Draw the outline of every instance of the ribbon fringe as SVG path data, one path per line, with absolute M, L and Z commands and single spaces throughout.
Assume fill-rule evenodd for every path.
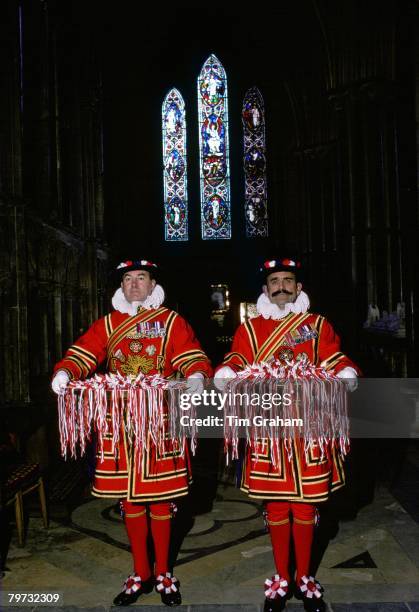
M 259 363 L 248 366 L 227 383 L 225 390 L 227 397 L 225 412 L 230 418 L 224 418 L 224 448 L 227 462 L 239 458 L 239 439 L 244 436 L 253 453 L 257 456 L 269 449 L 270 459 L 274 466 L 278 465 L 283 447 L 290 461 L 295 447 L 294 441 L 298 440 L 307 457 L 315 445 L 319 448 L 320 458 L 329 457 L 335 448 L 343 458 L 349 450 L 349 427 L 346 384 L 333 373 L 312 365 L 308 360 L 280 362 Z M 169 381 L 157 375 L 148 376 L 140 373 L 136 378 L 117 374 L 97 375 L 84 381 L 78 380 L 69 383 L 64 394 L 58 395 L 58 405 L 61 452 L 64 458 L 82 456 L 94 433 L 96 438 L 98 456 L 104 461 L 104 441 L 109 439 L 111 433 L 115 459 L 119 459 L 120 434 L 124 432 L 138 460 L 149 443 L 153 444 L 161 456 L 170 449 L 184 454 L 186 433 L 190 438 L 191 450 L 195 454 L 197 442 L 197 427 L 192 417 L 190 428 L 179 427 L 182 414 L 179 395 L 186 390 L 186 380 Z M 280 393 L 282 400 L 279 405 L 271 404 L 269 410 L 251 401 L 252 397 L 271 397 Z M 195 416 L 195 408 L 191 406 L 190 417 Z M 256 416 L 262 416 L 262 423 L 254 421 Z M 285 424 L 278 425 L 277 418 Z
M 112 441 L 116 459 L 118 458 L 121 432 L 125 430 L 128 441 L 139 457 L 150 440 L 161 454 L 167 452 L 168 446 L 184 455 L 185 437 L 176 426 L 179 420 L 179 395 L 185 388 L 185 381 L 169 381 L 157 375 L 147 376 L 140 373 L 136 378 L 123 376 L 119 374 L 98 375 L 86 380 L 76 380 L 69 383 L 64 394 L 58 395 L 59 430 L 62 456 L 76 458 L 79 452 L 82 457 L 85 453 L 87 444 L 95 433 L 97 444 L 97 452 L 104 462 L 104 440 L 108 439 L 111 423 Z M 191 444 L 192 452 L 196 447 L 196 427 L 191 432 L 192 437 Z
M 266 449 L 269 449 L 271 462 L 277 467 L 281 454 L 281 447 L 284 446 L 289 460 L 292 458 L 295 438 L 302 442 L 306 458 L 315 445 L 320 449 L 320 460 L 331 454 L 333 447 L 344 457 L 349 452 L 349 423 L 347 405 L 347 392 L 345 383 L 332 372 L 313 365 L 307 360 L 282 362 L 275 360 L 271 362 L 254 363 L 238 373 L 236 378 L 229 380 L 225 390 L 228 394 L 227 413 L 233 417 L 225 421 L 224 430 L 224 447 L 227 465 L 230 459 L 237 459 L 239 454 L 238 447 L 239 437 L 243 437 L 243 422 L 247 443 L 256 457 L 262 452 L 266 457 Z M 282 400 L 279 406 L 271 405 L 269 410 L 265 410 L 258 405 L 252 405 L 251 397 L 271 397 L 280 393 Z M 256 425 L 254 420 L 255 416 L 263 416 L 262 423 Z M 278 426 L 276 417 L 284 421 L 286 426 Z M 284 397 L 290 398 L 290 402 L 284 402 Z M 301 424 L 295 424 L 298 418 Z

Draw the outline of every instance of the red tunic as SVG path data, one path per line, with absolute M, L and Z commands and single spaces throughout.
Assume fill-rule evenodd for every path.
M 167 378 L 174 377 L 178 371 L 184 378 L 199 370 L 209 377 L 212 373 L 211 365 L 189 325 L 179 314 L 164 307 L 148 310 L 142 309 L 135 317 L 115 311 L 98 320 L 69 349 L 62 360 L 56 364 L 54 371 L 65 370 L 72 379 L 82 379 L 94 373 L 98 366 L 106 360 L 107 370 L 125 375 L 136 375 L 140 372 L 150 375 L 158 373 Z M 119 459 L 115 460 L 112 439 L 112 422 L 108 417 L 110 429 L 104 443 L 104 462 L 98 454 L 92 493 L 100 497 L 125 498 L 131 501 L 143 502 L 160 501 L 186 495 L 191 478 L 187 447 L 184 455 L 169 445 L 164 454 L 160 457 L 151 441 L 138 464 L 124 434 L 119 450 Z
M 283 359 L 299 359 L 303 354 L 315 365 L 337 373 L 344 368 L 350 366 L 358 372 L 357 366 L 340 351 L 340 340 L 327 320 L 322 316 L 310 313 L 300 314 L 291 313 L 281 320 L 265 319 L 261 316 L 251 319 L 239 327 L 234 337 L 231 351 L 225 356 L 222 366 L 228 366 L 237 371 L 254 362 L 268 362 L 274 358 Z M 277 500 L 302 501 L 314 503 L 326 500 L 331 490 L 337 489 L 344 485 L 345 477 L 341 457 L 334 447 L 330 444 L 327 455 L 321 458 L 318 446 L 314 446 L 306 457 L 299 440 L 294 440 L 291 460 L 282 446 L 280 461 L 275 468 L 270 460 L 270 449 L 268 444 L 260 445 L 258 454 L 252 454 L 248 448 L 242 479 L 241 488 L 254 498 Z

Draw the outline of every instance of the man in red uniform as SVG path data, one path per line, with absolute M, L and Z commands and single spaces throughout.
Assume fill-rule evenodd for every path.
M 310 560 L 315 518 L 315 503 L 326 501 L 331 490 L 335 490 L 344 485 L 344 473 L 341 458 L 332 447 L 326 457 L 322 457 L 317 444 L 305 454 L 299 440 L 294 440 L 291 460 L 282 446 L 280 462 L 275 467 L 270 460 L 269 449 L 261 444 L 257 453 L 247 452 L 241 487 L 251 498 L 264 499 L 277 574 L 265 583 L 265 612 L 283 610 L 287 600 L 291 595 L 289 565 L 290 536 L 292 531 L 296 560 L 295 595 L 303 601 L 305 610 L 313 612 L 326 610 L 321 587 L 310 575 Z M 307 359 L 316 366 L 320 366 L 346 379 L 349 387 L 356 385 L 358 369 L 340 350 L 340 341 L 329 322 L 322 315 L 308 313 L 309 298 L 302 290 L 300 263 L 294 260 L 283 258 L 265 262 L 262 270 L 266 282 L 257 303 L 258 317 L 249 320 L 238 328 L 234 337 L 231 352 L 226 355 L 222 365 L 216 372 L 217 386 L 222 386 L 224 379 L 236 377 L 236 372 L 255 362 L 268 362 L 274 358 L 283 361 Z
M 201 390 L 203 378 L 212 375 L 211 365 L 188 323 L 177 313 L 164 307 L 164 290 L 156 283 L 157 265 L 147 260 L 121 262 L 116 272 L 121 285 L 112 298 L 113 311 L 97 321 L 69 349 L 62 360 L 55 366 L 52 387 L 56 393 L 62 393 L 70 379 L 81 379 L 93 374 L 99 365 L 106 361 L 107 371 L 136 376 L 141 372 L 148 375 L 159 374 L 165 378 L 173 377 L 178 372 L 188 379 L 188 388 L 191 392 Z M 125 435 L 121 435 L 118 459 L 116 460 L 113 446 L 111 425 L 109 421 L 109 432 L 104 442 L 104 460 L 98 454 L 92 492 L 94 496 L 121 499 L 125 522 L 134 561 L 134 571 L 124 583 L 124 589 L 114 600 L 114 605 L 127 605 L 136 601 L 141 594 L 151 592 L 155 585 L 165 605 L 180 605 L 179 581 L 169 573 L 168 558 L 170 536 L 171 500 L 187 494 L 190 481 L 190 469 L 187 452 L 183 455 L 175 447 L 160 455 L 150 441 L 146 452 L 138 460 L 134 457 Z M 149 525 L 155 549 L 155 567 L 151 569 L 147 552 Z

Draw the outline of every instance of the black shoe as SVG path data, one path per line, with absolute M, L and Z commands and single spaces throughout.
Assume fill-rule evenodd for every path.
M 278 597 L 274 599 L 270 599 L 266 598 L 265 599 L 263 611 L 266 612 L 279 612 L 285 609 L 286 605 L 287 597 Z
M 317 599 L 311 598 L 312 599 L 304 598 L 303 601 L 304 609 L 308 612 L 326 612 L 327 610 L 327 606 L 323 598 L 323 597 L 319 598 L 315 598 Z
M 182 602 L 181 594 L 179 589 L 180 583 L 170 572 L 166 572 L 163 576 L 163 573 L 156 577 L 155 587 L 157 592 L 160 594 L 162 603 L 168 606 L 176 606 L 181 604 Z
M 267 579 L 264 584 L 265 592 L 264 612 L 279 612 L 285 609 L 286 605 L 286 601 L 290 598 L 291 594 L 289 591 L 289 587 L 288 582 L 277 574 L 277 575 L 272 576 L 272 579 Z
M 311 576 L 303 576 L 300 580 L 299 585 L 295 585 L 295 594 L 296 598 L 302 600 L 305 612 L 327 612 L 327 606 L 324 600 L 323 595 L 324 589 L 316 579 Z
M 153 591 L 154 583 L 154 577 L 152 576 L 146 580 L 142 581 L 140 577 L 133 574 L 128 577 L 123 586 L 124 588 L 122 592 L 117 595 L 113 601 L 113 605 L 118 606 L 126 606 L 133 603 L 143 594 L 147 594 Z

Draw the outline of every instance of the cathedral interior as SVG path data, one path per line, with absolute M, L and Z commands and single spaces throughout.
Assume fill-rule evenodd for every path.
M 189 321 L 214 366 L 220 363 L 248 304 L 254 304 L 261 290 L 258 269 L 266 258 L 289 255 L 301 259 L 312 310 L 328 317 L 341 338 L 343 350 L 358 364 L 365 378 L 419 378 L 418 172 L 419 68 L 419 6 L 416 0 L 290 0 L 248 8 L 228 4 L 190 7 L 163 3 L 143 9 L 136 2 L 112 3 L 76 0 L 2 0 L 0 7 L 0 334 L 0 452 L 16 454 L 44 478 L 49 526 L 45 528 L 36 490 L 24 497 L 24 542 L 19 542 L 14 507 L 5 491 L 8 463 L 0 459 L 1 564 L 3 591 L 61 592 L 63 609 L 108 608 L 130 563 L 129 544 L 114 502 L 89 496 L 93 457 L 61 459 L 56 398 L 50 387 L 53 368 L 69 346 L 96 320 L 110 311 L 114 287 L 111 273 L 121 260 L 143 258 L 160 263 L 168 305 Z M 347 461 L 346 486 L 320 508 L 321 521 L 315 537 L 315 560 L 331 611 L 362 610 L 419 611 L 419 412 L 416 408 L 416 430 L 407 438 L 354 438 Z M 248 498 L 235 487 L 234 468 L 226 465 L 220 440 L 203 440 L 193 460 L 194 482 L 190 496 L 179 505 L 171 553 L 182 584 L 185 605 L 195 610 L 230 609 L 259 610 L 263 599 L 262 584 L 272 565 L 272 553 L 262 519 L 262 503 Z M 202 172 L 203 144 L 197 85 L 203 64 L 213 55 L 223 65 L 228 91 L 222 136 L 228 155 L 228 237 L 203 238 Z M 185 159 L 187 163 L 187 234 L 181 239 L 167 239 L 168 226 L 177 229 L 165 200 L 165 170 L 162 154 L 162 104 L 172 87 L 181 93 L 185 106 Z M 243 101 L 251 87 L 260 92 L 265 133 L 262 168 L 246 164 Z M 247 207 L 249 169 L 264 174 L 267 216 L 250 236 L 251 215 Z M 153 608 L 160 600 L 153 594 L 143 602 Z M 299 603 L 290 603 L 288 609 L 303 609 Z

